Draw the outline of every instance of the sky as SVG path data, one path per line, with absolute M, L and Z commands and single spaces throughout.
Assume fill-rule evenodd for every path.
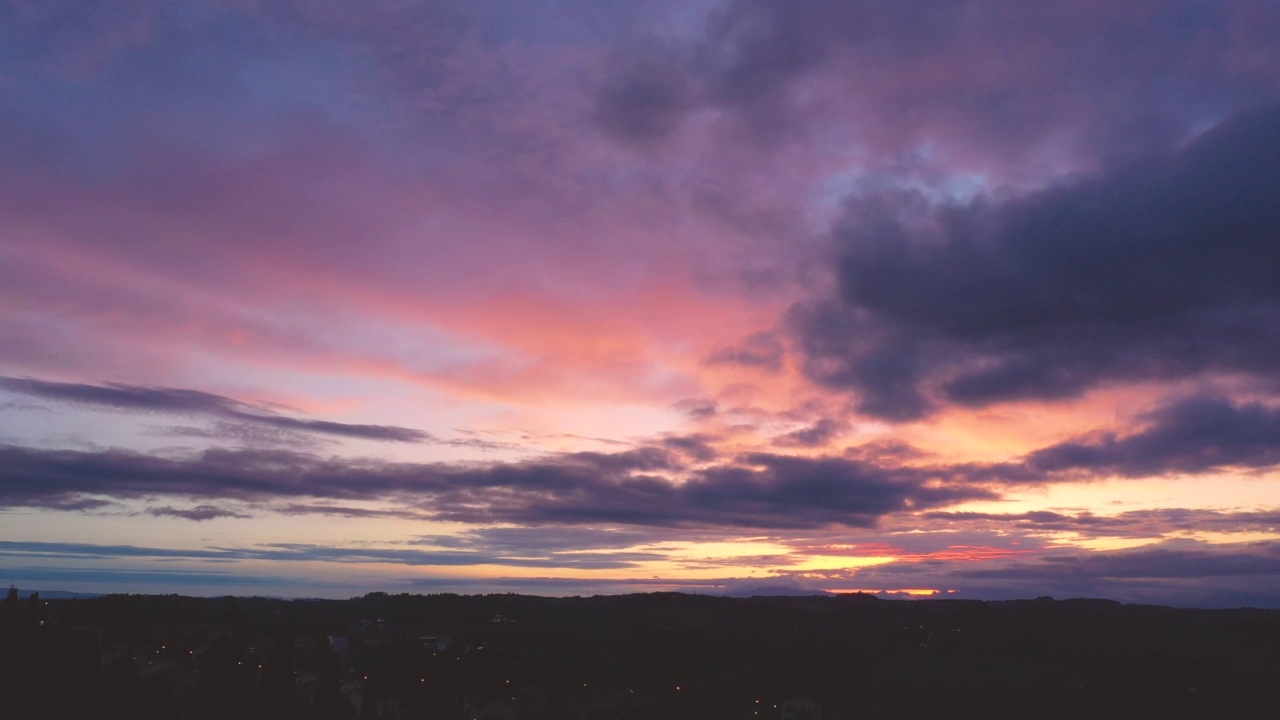
M 64 591 L 348 597 L 371 591 L 579 595 L 633 592 L 875 592 L 884 597 L 1092 597 L 1180 606 L 1280 606 L 1280 1 L 916 0 L 369 0 L 0 0 L 0 584 Z

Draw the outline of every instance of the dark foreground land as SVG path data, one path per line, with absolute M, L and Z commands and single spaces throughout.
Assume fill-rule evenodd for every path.
M 987 602 L 938 600 L 886 601 L 865 596 L 728 598 L 670 594 L 577 598 L 375 594 L 344 601 L 120 595 L 88 599 L 20 599 L 11 591 L 0 619 L 0 716 L 10 718 L 383 719 L 602 720 L 924 718 L 1280 718 L 1280 612 L 1259 610 L 1184 610 L 1092 600 Z

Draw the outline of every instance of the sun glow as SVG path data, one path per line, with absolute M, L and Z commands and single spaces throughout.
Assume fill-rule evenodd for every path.
M 913 597 L 929 597 L 944 594 L 943 590 L 931 588 L 912 588 L 878 589 L 841 588 L 828 590 L 829 592 L 840 594 L 898 595 L 905 595 Z M 955 590 L 946 590 L 945 593 L 949 594 L 957 591 Z

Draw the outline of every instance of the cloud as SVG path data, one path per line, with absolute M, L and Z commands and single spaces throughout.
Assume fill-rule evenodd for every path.
M 274 499 L 389 500 L 433 519 L 482 524 L 600 523 L 670 527 L 818 527 L 826 525 L 873 526 L 884 514 L 949 505 L 963 500 L 996 497 L 992 491 L 978 487 L 937 485 L 934 473 L 906 468 L 883 468 L 846 458 L 799 458 L 768 454 L 748 454 L 731 463 L 688 469 L 669 451 L 651 447 L 616 453 L 570 453 L 522 462 L 463 465 L 391 463 L 369 460 L 342 460 L 289 451 L 211 449 L 185 459 L 164 458 L 116 450 L 89 452 L 0 447 L 0 506 L 56 507 L 84 499 L 165 497 L 212 498 L 260 502 Z M 286 506 L 293 511 L 347 512 L 335 507 L 300 504 Z
M 268 576 L 226 572 L 149 569 L 145 570 L 101 567 L 82 568 L 39 566 L 21 566 L 6 569 L 6 575 L 18 583 L 42 585 L 48 583 L 90 583 L 99 592 L 105 585 L 118 587 L 120 592 L 135 592 L 139 588 L 199 587 L 221 594 L 239 592 L 243 594 L 257 594 L 267 587 L 276 592 L 283 588 L 291 589 L 316 586 L 316 583 L 300 578 L 275 575 Z
M 1174 400 L 1137 418 L 1146 424 L 1128 432 L 1098 431 L 1029 452 L 1020 458 L 1000 463 L 961 463 L 934 467 L 938 474 L 960 484 L 1016 484 L 1083 481 L 1112 477 L 1139 478 L 1181 474 L 1194 475 L 1230 469 L 1260 471 L 1280 466 L 1280 410 L 1259 403 L 1237 402 L 1215 397 L 1193 396 Z M 892 454 L 878 461 L 893 462 Z
M 713 438 L 707 435 L 699 434 L 691 434 L 665 437 L 660 440 L 661 445 L 666 448 L 682 454 L 696 462 L 709 462 L 718 458 L 718 453 L 711 443 Z
M 298 503 L 274 504 L 269 509 L 273 512 L 289 515 L 327 515 L 345 518 L 392 518 L 416 520 L 425 520 L 430 519 L 428 514 L 418 510 L 399 508 L 372 508 L 349 505 L 339 505 L 323 502 L 306 502 Z
M 346 563 L 382 563 L 415 566 L 459 566 L 494 565 L 513 567 L 548 568 L 569 568 L 613 570 L 634 567 L 640 562 L 665 559 L 662 553 L 632 552 L 585 553 L 539 553 L 526 550 L 503 553 L 474 550 L 425 550 L 414 548 L 366 548 L 333 547 L 308 544 L 274 543 L 231 551 L 250 559 L 292 562 L 304 561 Z
M 644 44 L 596 92 L 596 103 L 611 111 L 598 113 L 598 122 L 617 135 L 612 117 L 631 110 L 648 135 L 675 134 L 684 116 L 713 111 L 745 129 L 755 152 L 824 134 L 839 135 L 874 155 L 894 155 L 924 145 L 936 154 L 1017 158 L 1042 164 L 1068 155 L 1113 154 L 1149 146 L 1229 108 L 1276 95 L 1280 18 L 1271 4 L 1251 2 L 1228 7 L 1203 0 L 1119 6 L 1093 1 L 1065 6 L 1014 1 L 936 0 L 910 3 L 883 3 L 872 0 L 732 0 L 712 8 L 694 41 L 660 49 Z M 742 143 L 742 133 L 734 133 L 731 142 Z
M 1230 511 L 1177 508 L 1127 511 L 1113 515 L 1101 515 L 1090 512 L 1069 513 L 1050 511 L 1032 511 L 1021 513 L 994 513 L 933 511 L 921 514 L 921 519 L 942 521 L 945 527 L 995 529 L 1010 527 L 1034 533 L 1055 532 L 1068 532 L 1087 537 L 1111 537 L 1156 538 L 1179 532 L 1213 532 L 1217 533 L 1280 532 L 1280 509 L 1251 511 Z
M 1269 468 L 1280 464 L 1280 410 L 1255 403 L 1234 403 L 1221 398 L 1193 397 L 1171 403 L 1145 416 L 1150 425 L 1142 430 L 1122 437 L 1106 434 L 1090 440 L 1063 443 L 1032 452 L 1026 459 L 1027 465 L 1044 472 L 1071 470 L 1139 476 L 1173 473 L 1195 473 L 1223 467 Z
M 927 587 L 957 590 L 955 597 L 992 599 L 1021 598 L 1049 595 L 1059 598 L 1104 597 L 1122 601 L 1196 607 L 1276 607 L 1280 583 L 1280 542 L 1217 544 L 1188 540 L 1170 540 L 1134 549 L 1110 551 L 1088 551 L 1070 548 L 1049 549 L 1030 556 L 985 562 L 980 565 L 940 563 L 894 563 L 859 569 L 846 579 L 836 572 L 827 581 L 857 583 L 864 587 Z
M 197 521 L 204 521 L 219 518 L 249 518 L 251 515 L 230 510 L 211 505 L 200 505 L 190 508 L 177 508 L 166 506 L 149 508 L 146 513 L 156 517 L 171 517 Z
M 857 447 L 842 456 L 801 457 L 759 452 L 727 458 L 716 453 L 703 436 L 673 436 L 625 451 L 561 453 L 522 461 L 459 464 L 386 462 L 374 459 L 342 459 L 294 450 L 210 449 L 188 457 L 164 457 L 117 450 L 79 451 L 0 446 L 0 506 L 92 510 L 118 500 L 170 497 L 266 502 L 275 512 L 443 520 L 474 524 L 542 524 L 769 528 L 872 527 L 887 515 L 925 511 L 976 499 L 995 499 L 1007 485 L 1210 472 L 1227 468 L 1264 469 L 1280 465 L 1280 412 L 1259 404 L 1235 404 L 1221 399 L 1190 397 L 1143 415 L 1148 425 L 1128 434 L 1095 433 L 1033 451 L 1019 459 L 1000 463 L 916 464 L 929 458 L 901 445 Z M 815 446 L 843 427 L 819 424 L 785 437 L 787 443 Z M 190 510 L 155 510 L 192 519 L 218 516 L 218 506 L 202 504 Z M 1088 517 L 1027 516 L 1024 521 L 1090 522 Z M 365 501 L 390 503 L 389 507 L 366 507 Z
M 586 596 L 590 595 L 668 592 L 680 592 L 706 594 L 721 594 L 729 584 L 726 579 L 708 579 L 704 580 L 648 578 L 642 577 L 621 579 L 548 577 L 455 578 L 449 577 L 413 578 L 405 584 L 420 591 L 445 592 L 485 593 L 528 592 L 558 596 Z
M 830 441 L 840 435 L 848 429 L 848 423 L 841 420 L 830 418 L 822 418 L 809 427 L 780 436 L 773 441 L 775 445 L 784 446 L 815 447 L 826 445 Z
M 713 352 L 705 361 L 710 365 L 732 364 L 758 368 L 773 372 L 781 370 L 783 363 L 785 351 L 781 341 L 774 332 L 759 332 L 751 335 L 735 346 L 724 347 Z
M 202 550 L 144 547 L 129 545 L 108 545 L 88 543 L 20 541 L 0 541 L 0 554 L 18 556 L 56 557 L 72 559 L 123 558 L 233 559 L 237 556 L 218 550 Z
M 149 433 L 162 436 L 231 442 L 241 446 L 258 447 L 272 447 L 285 446 L 297 449 L 319 450 L 327 443 L 320 437 L 252 423 L 215 422 L 208 426 L 168 425 L 151 425 L 147 428 Z
M 984 489 L 964 486 L 930 485 L 930 474 L 905 468 L 885 469 L 851 460 L 832 458 L 805 458 L 758 453 L 745 455 L 740 466 L 721 466 L 703 471 L 680 488 L 687 502 L 702 511 L 714 511 L 722 524 L 768 527 L 815 527 L 824 525 L 873 526 L 880 516 L 901 511 L 955 503 L 964 500 L 993 498 L 994 494 Z M 758 525 L 768 517 L 768 525 Z
M 695 101 L 689 76 L 673 53 L 652 53 L 650 57 L 639 56 L 627 59 L 624 65 L 609 69 L 604 80 L 594 91 L 595 109 L 593 120 L 612 136 L 630 142 L 642 143 L 663 138 L 675 130 Z
M 1137 418 L 1146 424 L 1126 433 L 1099 431 L 1031 451 L 1020 458 L 1002 463 L 964 463 L 936 466 L 934 471 L 958 484 L 1067 482 L 1112 477 L 1140 478 L 1179 474 L 1194 475 L 1232 469 L 1259 471 L 1280 467 L 1280 410 L 1260 403 L 1238 402 L 1211 396 L 1191 396 L 1171 401 Z M 896 455 L 864 454 L 856 451 L 850 457 L 862 457 L 871 462 L 894 463 Z
M 999 569 L 968 569 L 956 571 L 958 576 L 981 578 L 1016 578 L 1022 580 L 1032 580 L 1038 577 L 1074 577 L 1135 579 L 1176 578 L 1214 578 L 1236 576 L 1262 576 L 1273 578 L 1280 575 L 1280 542 L 1247 544 L 1225 548 L 1192 547 L 1183 549 L 1177 542 L 1170 547 L 1145 548 L 1131 551 L 1046 558 L 1035 563 L 1020 563 Z
M 285 416 L 226 397 L 194 390 L 148 387 L 112 383 L 103 385 L 53 382 L 27 378 L 0 377 L 0 390 L 12 393 L 81 407 L 108 408 L 126 411 L 201 416 L 231 421 L 228 425 L 221 425 L 215 435 L 242 438 L 253 433 L 253 426 L 271 431 L 397 442 L 426 442 L 436 440 L 428 433 L 414 429 L 394 426 L 351 424 L 328 421 L 299 419 Z M 175 432 L 186 434 L 199 433 L 200 429 L 174 428 Z
M 892 420 L 913 420 L 946 405 L 981 407 L 1004 401 L 1068 399 L 1107 382 L 1173 380 L 1215 373 L 1237 373 L 1271 383 L 1280 351 L 1280 290 L 1270 269 L 1280 265 L 1280 143 L 1280 105 L 1240 114 L 1175 150 L 1100 175 L 995 203 L 985 201 L 938 209 L 927 220 L 896 218 L 877 210 L 859 219 L 852 216 L 837 233 L 841 244 L 838 296 L 795 308 L 792 318 L 810 377 L 826 386 L 856 391 L 861 412 Z
M 690 398 L 675 403 L 673 407 L 677 410 L 685 414 L 694 419 L 705 419 L 713 417 L 719 412 L 718 404 L 714 400 L 703 398 Z
M 1095 552 L 1060 549 L 1034 559 L 1009 553 L 989 554 L 980 565 L 914 555 L 903 561 L 851 570 L 777 572 L 757 578 L 660 579 L 656 578 L 590 579 L 547 576 L 534 578 L 418 577 L 373 580 L 386 590 L 403 583 L 423 590 L 464 592 L 501 592 L 513 590 L 561 595 L 671 590 L 720 594 L 785 586 L 794 592 L 817 593 L 851 587 L 932 588 L 954 592 L 953 598 L 1023 598 L 1049 594 L 1059 598 L 1104 596 L 1124 601 L 1200 607 L 1276 606 L 1280 557 L 1280 542 L 1215 545 L 1191 541 L 1173 541 L 1134 550 Z M 94 568 L 13 566 L 4 571 L 12 578 L 26 582 L 116 582 L 124 588 L 167 583 L 222 587 L 232 584 L 273 585 L 275 593 L 299 594 L 295 587 L 317 585 L 315 580 L 244 575 L 231 570 L 215 571 L 192 568 L 165 570 L 116 569 L 109 566 L 110 561 L 163 560 L 226 563 L 245 560 L 266 560 L 292 563 L 307 562 L 409 565 L 418 567 L 447 566 L 474 562 L 525 567 L 580 568 L 626 569 L 629 563 L 652 558 L 641 553 L 582 557 L 573 553 L 532 558 L 503 556 L 503 548 L 481 548 L 472 553 L 400 548 L 351 548 L 298 544 L 269 544 L 238 548 L 173 549 L 140 546 L 0 541 L 0 557 L 94 562 Z
M 603 526 L 575 526 L 561 527 L 543 526 L 539 527 L 485 527 L 466 530 L 453 534 L 421 535 L 409 542 L 412 544 L 481 551 L 491 553 L 521 554 L 592 550 L 613 550 L 674 540 L 669 528 L 622 528 Z M 689 532 L 679 534 L 681 540 L 709 537 L 719 540 L 725 537 L 724 533 L 712 531 L 708 533 Z
M 665 559 L 665 554 L 644 552 L 602 552 L 598 553 L 544 552 L 526 550 L 497 551 L 491 548 L 470 548 L 463 550 L 428 550 L 417 548 L 398 548 L 344 547 L 297 543 L 266 543 L 244 547 L 193 549 L 178 549 L 128 545 L 105 545 L 86 543 L 0 541 L 0 556 L 52 558 L 76 560 L 93 559 L 157 559 L 225 562 L 247 560 L 278 562 L 375 563 L 415 566 L 457 566 L 490 565 L 539 568 L 623 569 L 644 561 Z

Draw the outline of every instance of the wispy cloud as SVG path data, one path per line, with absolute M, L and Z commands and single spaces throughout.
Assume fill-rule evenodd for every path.
M 248 514 L 212 505 L 198 505 L 190 508 L 177 508 L 168 506 L 148 508 L 147 514 L 157 517 L 171 517 L 197 521 L 204 521 L 219 518 L 238 518 L 242 519 L 252 517 Z
M 55 382 L 26 378 L 0 377 L 0 389 L 12 393 L 81 407 L 106 408 L 135 412 L 200 416 L 229 421 L 232 429 L 221 433 L 234 435 L 236 427 L 245 425 L 293 433 L 326 435 L 358 439 L 404 442 L 424 442 L 436 440 L 429 434 L 419 430 L 393 426 L 353 424 L 293 418 L 223 396 L 192 390 L 146 387 L 118 384 L 97 385 Z
M 620 569 L 634 567 L 641 561 L 666 559 L 664 554 L 639 552 L 563 553 L 557 552 L 501 552 L 474 550 L 432 550 L 399 547 L 340 547 L 293 543 L 271 543 L 244 547 L 195 549 L 175 549 L 128 545 L 105 545 L 78 543 L 0 541 L 0 555 L 15 557 L 34 557 L 73 560 L 96 559 L 154 559 L 229 562 L 247 560 L 357 564 L 385 564 L 426 567 L 435 566 L 448 567 L 486 565 L 538 568 Z

